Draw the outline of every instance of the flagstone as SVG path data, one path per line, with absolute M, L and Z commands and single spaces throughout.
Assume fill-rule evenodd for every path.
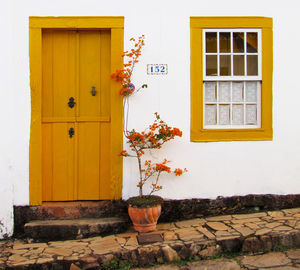
M 161 224 L 157 224 L 157 230 L 167 230 L 176 228 L 175 224 L 173 223 L 159 223 Z
M 282 226 L 284 225 L 280 226 L 279 226 L 273 229 L 275 231 L 290 231 L 292 228 L 288 226 Z
M 251 229 L 256 230 L 260 228 L 259 226 L 254 223 L 245 223 L 244 225 L 250 228 Z
M 231 215 L 226 215 L 222 216 L 217 216 L 205 218 L 207 221 L 229 221 L 233 218 L 232 217 Z
M 274 218 L 275 221 L 283 221 L 294 220 L 294 218 L 289 216 L 286 216 L 282 217 Z
M 131 236 L 133 237 L 130 237 L 127 241 L 125 245 L 128 246 L 128 245 L 132 246 L 136 246 L 140 245 L 138 244 L 136 236 Z
M 179 228 L 185 228 L 193 226 L 197 226 L 205 224 L 206 221 L 204 219 L 196 218 L 198 219 L 194 219 L 185 221 L 180 221 L 175 223 L 175 225 Z
M 230 228 L 228 226 L 221 222 L 207 222 L 206 225 L 212 229 L 216 231 L 221 230 L 229 230 Z
M 19 262 L 12 262 L 8 263 L 10 267 L 22 267 L 24 265 L 31 265 L 36 263 L 36 259 L 32 259 L 34 260 L 27 260 Z
M 62 247 L 49 247 L 44 250 L 45 255 L 46 254 L 57 255 L 66 256 L 70 256 L 72 254 L 72 250 L 70 249 L 69 249 Z
M 28 249 L 13 249 L 11 252 L 11 253 L 16 254 L 20 254 L 21 255 L 26 253 L 27 251 L 28 253 Z
M 234 260 L 226 259 L 218 259 L 216 260 L 206 260 L 189 263 L 188 264 L 188 268 L 186 269 L 193 270 L 217 270 L 215 269 L 222 270 L 239 270 L 241 269 L 239 265 Z
M 292 226 L 290 227 L 294 227 L 296 225 L 297 221 L 295 220 L 288 220 L 286 224 L 287 225 Z
M 266 213 L 271 217 L 283 217 L 284 215 L 284 213 L 280 211 L 270 211 Z
M 225 236 L 232 236 L 232 234 L 227 231 L 216 231 L 215 235 L 218 237 Z
M 13 247 L 13 249 L 24 249 L 37 248 L 41 247 L 44 248 L 48 246 L 47 244 L 43 243 L 35 243 L 27 244 L 23 243 L 23 244 L 21 243 L 17 243 L 19 244 L 15 244 Z
M 249 218 L 247 219 L 233 219 L 232 222 L 234 224 L 241 224 L 252 223 L 256 223 L 262 221 L 258 218 Z
M 178 240 L 178 238 L 176 234 L 174 232 L 170 231 L 169 232 L 165 232 L 164 235 L 164 239 L 165 241 L 172 240 Z
M 266 227 L 272 229 L 281 225 L 283 224 L 278 222 L 277 222 L 274 222 L 266 224 Z
M 177 234 L 178 234 L 179 239 L 185 241 L 196 240 L 203 239 L 203 235 L 198 232 L 198 231 L 194 229 L 189 229 L 185 228 L 183 229 L 179 229 L 174 232 Z
M 36 262 L 38 264 L 43 264 L 50 263 L 54 261 L 54 258 L 38 258 Z
M 248 219 L 263 217 L 267 216 L 268 215 L 264 212 L 259 212 L 259 213 L 243 214 L 233 215 L 231 216 L 235 219 Z
M 27 260 L 28 259 L 24 256 L 22 256 L 18 254 L 13 254 L 15 255 L 11 255 L 8 259 L 8 261 L 13 261 L 19 263 L 17 262 L 22 262 Z
M 287 255 L 289 259 L 296 261 L 298 263 L 300 263 L 300 249 L 296 249 L 294 250 L 290 250 L 286 252 Z
M 126 238 L 120 237 L 116 237 L 117 242 L 121 245 L 119 246 L 124 246 L 125 245 L 127 241 Z
M 91 244 L 90 247 L 93 250 L 94 254 L 101 254 L 110 253 L 111 251 L 115 251 L 121 249 L 120 245 L 115 241 L 114 240 L 110 240 L 101 243 Z
M 250 268 L 251 269 L 271 267 L 276 267 L 285 266 L 291 262 L 284 253 L 276 252 L 271 252 L 273 253 L 269 253 L 262 255 L 252 256 L 248 256 L 243 259 L 242 259 L 241 263 L 245 266 Z
M 77 261 L 79 259 L 78 256 L 72 255 L 73 256 L 68 256 L 64 257 L 64 260 L 67 261 Z
M 201 226 L 197 227 L 196 228 L 196 229 L 206 236 L 208 239 L 215 239 L 215 235 L 213 234 L 205 228 Z
M 281 211 L 288 215 L 291 214 L 295 214 L 300 213 L 300 208 L 293 208 L 289 209 L 285 209 Z
M 268 228 L 262 228 L 264 229 L 257 230 L 255 234 L 256 235 L 258 236 L 261 235 L 267 234 L 271 232 L 272 230 Z
M 247 227 L 242 227 L 238 228 L 235 228 L 238 232 L 242 234 L 242 236 L 246 237 L 250 235 L 255 233 L 254 231 Z

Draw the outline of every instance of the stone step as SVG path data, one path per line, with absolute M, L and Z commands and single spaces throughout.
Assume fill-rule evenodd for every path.
M 46 241 L 64 240 L 75 239 L 80 239 L 89 237 L 94 236 L 102 236 L 112 234 L 120 233 L 126 230 L 129 224 L 127 220 L 122 218 L 114 217 L 110 217 L 108 218 L 95 218 L 59 220 L 35 220 L 25 224 L 24 229 L 26 237 L 31 238 L 35 240 Z

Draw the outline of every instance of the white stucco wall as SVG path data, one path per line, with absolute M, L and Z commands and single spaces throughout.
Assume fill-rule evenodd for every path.
M 130 126 L 140 130 L 152 122 L 154 112 L 159 112 L 164 120 L 171 125 L 179 127 L 183 132 L 183 137 L 171 142 L 153 156 L 171 159 L 173 167 L 187 167 L 190 171 L 183 176 L 174 178 L 168 177 L 162 178 L 163 190 L 158 194 L 164 197 L 176 199 L 187 198 L 214 198 L 218 196 L 244 195 L 251 193 L 261 194 L 270 193 L 277 194 L 300 193 L 300 128 L 299 113 L 300 87 L 298 81 L 298 72 L 300 35 L 298 33 L 298 14 L 299 8 L 297 0 L 275 1 L 252 0 L 251 4 L 237 0 L 186 1 L 158 0 L 149 1 L 131 0 L 116 0 L 112 2 L 105 0 L 54 0 L 50 1 L 32 0 L 13 0 L 2 3 L 0 17 L 2 28 L 2 36 L 0 44 L 0 75 L 1 79 L 0 102 L 1 127 L 0 138 L 0 220 L 5 225 L 0 233 L 0 238 L 5 233 L 12 234 L 12 205 L 29 205 L 29 175 L 30 93 L 29 81 L 28 16 L 125 16 L 125 49 L 130 38 L 145 34 L 146 44 L 140 63 L 135 67 L 135 85 L 147 83 L 148 87 L 131 99 Z M 209 143 L 191 143 L 189 139 L 190 135 L 190 35 L 189 20 L 190 16 L 264 16 L 273 18 L 274 44 L 273 101 L 273 121 L 274 137 L 273 141 L 217 142 Z M 137 194 L 136 181 L 136 163 L 125 158 L 123 178 L 123 198 Z M 167 76 L 150 76 L 146 74 L 146 64 L 159 63 L 168 64 L 169 72 Z

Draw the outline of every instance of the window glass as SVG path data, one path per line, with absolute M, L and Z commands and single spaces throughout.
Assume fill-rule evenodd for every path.
M 233 52 L 239 53 L 243 53 L 244 51 L 244 33 L 242 32 L 234 32 L 233 35 Z
M 256 53 L 258 48 L 257 33 L 253 32 L 248 32 L 247 35 L 247 52 L 252 53 Z
M 244 84 L 243 82 L 233 82 L 232 85 L 232 101 L 235 102 L 242 102 L 243 100 L 243 96 L 244 96 L 243 92 Z
M 229 125 L 230 123 L 230 105 L 220 105 L 219 108 L 219 124 L 222 125 Z
M 231 75 L 231 56 L 229 55 L 220 55 L 220 75 L 223 76 L 227 76 Z
M 208 125 L 216 125 L 217 121 L 217 116 L 216 118 L 217 112 L 217 106 L 215 105 L 206 105 L 205 108 L 205 124 Z
M 226 32 L 220 32 L 219 35 L 219 40 L 220 52 L 223 53 L 231 52 L 231 44 L 230 33 Z
M 258 56 L 256 55 L 247 55 L 247 75 L 250 76 L 254 76 L 258 75 Z
M 215 32 L 206 32 L 206 52 L 209 53 L 216 53 L 217 51 L 217 33 Z
M 231 99 L 230 86 L 230 82 L 220 82 L 219 85 L 219 101 L 222 102 L 229 102 Z
M 206 58 L 206 75 L 209 76 L 215 76 L 219 75 L 217 73 L 217 55 L 207 55 Z
M 244 106 L 240 104 L 236 104 L 234 105 L 233 106 L 232 119 L 232 123 L 235 125 L 243 125 L 244 121 Z
M 205 101 L 208 102 L 215 102 L 216 100 L 217 91 L 216 87 L 216 82 L 209 82 L 205 84 Z
M 234 55 L 233 58 L 233 74 L 237 76 L 243 76 L 244 74 L 244 55 Z

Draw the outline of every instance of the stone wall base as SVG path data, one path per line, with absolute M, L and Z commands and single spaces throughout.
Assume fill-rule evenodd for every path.
M 175 200 L 164 200 L 162 213 L 159 222 L 170 222 L 180 220 L 190 219 L 200 217 L 234 214 L 253 213 L 261 211 L 285 209 L 289 208 L 300 207 L 300 194 L 288 195 L 274 195 L 270 194 L 262 195 L 251 195 L 242 196 L 220 197 L 213 199 L 197 199 Z M 20 237 L 24 236 L 24 224 L 33 220 L 62 219 L 85 218 L 90 218 L 111 217 L 115 216 L 128 218 L 126 201 L 122 200 L 117 201 L 81 202 L 60 203 L 62 202 L 44 204 L 41 206 L 14 206 L 14 237 Z

